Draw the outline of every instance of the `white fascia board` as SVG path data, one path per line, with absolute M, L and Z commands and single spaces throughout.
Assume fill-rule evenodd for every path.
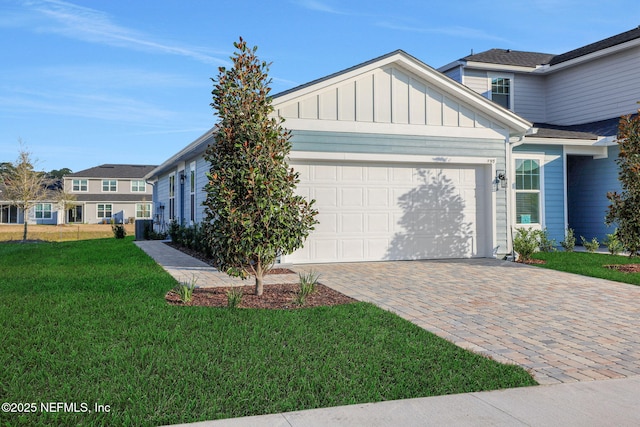
M 452 164 L 488 164 L 492 165 L 496 163 L 496 158 L 486 157 L 439 156 L 398 154 L 351 153 L 296 151 L 291 151 L 289 155 L 289 160 L 294 161 L 344 161 L 360 161 L 373 162 L 396 163 L 429 163 Z
M 464 67 L 466 65 L 467 61 L 459 60 L 457 60 L 450 63 L 440 67 L 436 70 L 442 73 L 446 73 L 448 71 L 459 67 L 462 66 Z
M 292 131 L 299 130 L 353 133 L 361 133 L 418 136 L 444 137 L 453 138 L 488 139 L 497 139 L 506 140 L 508 137 L 506 129 L 460 127 L 454 126 L 436 126 L 409 124 L 387 123 L 344 121 L 308 119 L 295 119 L 289 118 L 282 124 L 285 128 Z
M 569 154 L 591 156 L 598 159 L 608 157 L 607 149 L 608 145 L 602 144 L 600 142 L 608 138 L 602 138 L 598 140 L 561 139 L 557 138 L 536 138 L 526 137 L 524 141 L 525 144 L 536 145 L 561 145 L 565 154 Z
M 503 72 L 526 73 L 530 73 L 535 71 L 540 67 L 531 67 L 511 65 L 498 64 L 469 61 L 466 65 L 466 68 L 470 68 L 477 69 L 481 70 L 494 71 L 498 73 Z
M 552 138 L 538 138 L 534 136 L 526 136 L 524 142 L 525 144 L 546 145 L 578 146 L 588 146 L 586 147 L 604 145 L 600 143 L 607 138 L 600 138 L 596 140 L 592 139 L 574 139 Z

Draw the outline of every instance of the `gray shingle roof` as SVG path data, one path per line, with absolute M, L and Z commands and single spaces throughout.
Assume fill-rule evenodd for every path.
M 477 54 L 473 54 L 463 58 L 463 60 L 476 62 L 527 67 L 534 67 L 541 65 L 548 64 L 554 56 L 553 54 L 518 51 L 507 49 L 492 49 Z
M 119 164 L 104 164 L 102 165 L 87 169 L 74 173 L 66 175 L 66 177 L 98 178 L 127 178 L 142 179 L 145 175 L 157 166 L 151 165 L 141 165 Z
M 583 56 L 640 38 L 640 26 L 631 30 L 622 33 L 558 55 L 543 53 L 518 51 L 507 49 L 491 49 L 477 54 L 473 54 L 462 58 L 462 60 L 494 64 L 518 66 L 533 67 L 540 65 L 555 65 Z
M 538 128 L 538 133 L 534 136 L 544 138 L 586 139 L 596 139 L 599 137 L 606 137 L 617 136 L 620 117 L 615 117 L 609 119 L 593 122 L 569 126 L 564 126 L 542 123 L 535 123 L 533 127 Z
M 628 31 L 591 44 L 584 46 L 554 57 L 549 64 L 554 65 L 592 53 L 605 49 L 640 38 L 640 26 Z
M 77 202 L 110 202 L 114 203 L 123 202 L 140 202 L 144 200 L 150 202 L 152 201 L 152 194 L 120 194 L 116 193 L 102 194 L 87 194 L 75 193 Z

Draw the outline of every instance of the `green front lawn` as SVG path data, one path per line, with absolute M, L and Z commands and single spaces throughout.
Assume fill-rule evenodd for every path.
M 606 265 L 627 264 L 636 264 L 640 263 L 640 259 L 623 256 L 597 253 L 575 252 L 551 252 L 547 253 L 536 253 L 532 258 L 546 260 L 546 264 L 536 264 L 536 266 L 588 276 L 595 277 L 632 284 L 640 285 L 640 274 L 636 273 L 626 273 L 605 267 Z
M 289 310 L 253 310 L 170 306 L 164 302 L 164 295 L 176 282 L 127 238 L 32 244 L 0 243 L 0 323 L 2 330 L 0 353 L 0 401 L 15 403 L 14 409 L 35 409 L 35 413 L 0 413 L 0 425 L 158 425 L 280 412 L 330 406 L 534 385 L 535 381 L 520 367 L 503 365 L 461 349 L 388 312 L 365 302 L 327 308 Z M 109 412 L 69 412 L 92 410 L 97 403 Z M 59 412 L 45 412 L 41 404 L 48 405 Z

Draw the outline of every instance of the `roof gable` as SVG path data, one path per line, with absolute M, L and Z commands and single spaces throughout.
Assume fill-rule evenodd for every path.
M 523 134 L 531 127 L 530 123 L 453 80 L 406 53 L 399 50 L 326 77 L 275 95 L 272 102 L 277 114 L 288 121 L 284 124 L 290 129 L 292 122 L 304 120 L 307 125 L 312 121 L 322 121 L 322 130 L 345 129 L 347 124 L 358 124 L 358 131 L 366 131 L 376 125 L 403 125 L 406 132 L 413 132 L 435 127 L 495 129 L 510 135 Z M 400 127 L 396 126 L 393 132 L 401 132 Z

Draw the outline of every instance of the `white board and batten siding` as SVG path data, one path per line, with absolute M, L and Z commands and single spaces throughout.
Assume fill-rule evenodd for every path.
M 303 126 L 312 131 L 326 125 L 326 121 L 334 121 L 333 130 L 376 132 L 376 128 L 388 133 L 389 128 L 375 125 L 395 124 L 408 126 L 394 126 L 394 134 L 424 134 L 431 131 L 458 136 L 461 129 L 470 129 L 491 131 L 498 137 L 506 132 L 504 126 L 490 120 L 486 116 L 450 95 L 424 81 L 398 66 L 388 66 L 355 76 L 332 87 L 319 89 L 303 97 L 277 106 L 277 114 L 286 119 L 284 126 L 295 129 Z M 358 123 L 372 125 L 371 127 L 357 126 Z

